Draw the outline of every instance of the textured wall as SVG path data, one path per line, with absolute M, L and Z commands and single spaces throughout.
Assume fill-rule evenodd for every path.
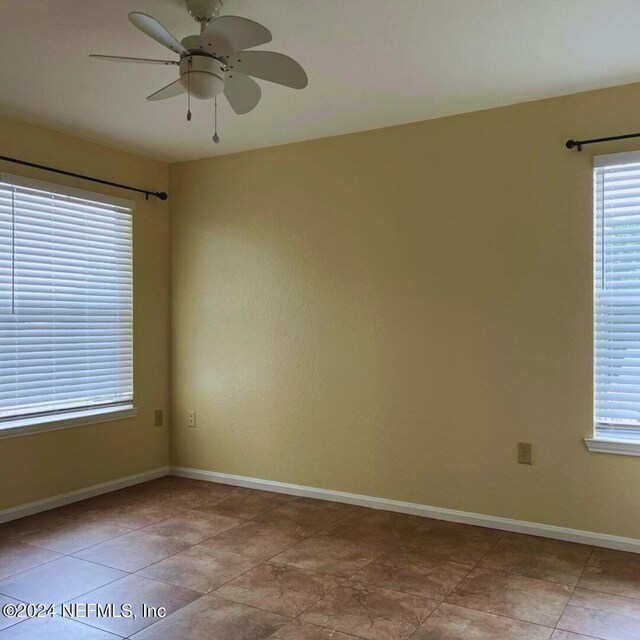
M 0 508 L 5 508 L 166 465 L 168 461 L 168 426 L 154 427 L 154 408 L 169 409 L 169 286 L 168 205 L 154 199 L 146 202 L 143 196 L 133 196 L 137 203 L 134 217 L 134 393 L 139 412 L 136 418 L 0 441 Z M 167 178 L 166 165 L 13 119 L 0 117 L 0 148 L 2 154 L 127 184 L 140 185 L 157 190 L 166 190 Z M 95 191 L 128 197 L 127 193 L 78 180 L 0 162 L 0 170 Z
M 367 132 L 170 166 L 171 210 L 174 427 L 171 450 L 175 464 L 640 538 L 640 458 L 588 453 L 582 439 L 592 432 L 591 154 L 639 148 L 637 141 L 586 148 L 581 154 L 564 149 L 564 139 L 637 131 L 640 84 Z M 534 442 L 536 465 L 529 467 L 515 464 L 515 447 L 518 440 Z M 198 411 L 198 428 L 186 428 L 186 411 Z

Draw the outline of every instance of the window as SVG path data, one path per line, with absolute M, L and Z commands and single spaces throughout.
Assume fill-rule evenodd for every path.
M 64 418 L 73 420 L 86 415 L 104 415 L 131 407 L 133 396 L 132 321 L 132 206 L 129 202 L 0 173 L 0 430 L 36 423 L 53 423 Z
M 596 156 L 594 174 L 594 405 L 595 439 L 634 442 L 640 447 L 640 153 Z

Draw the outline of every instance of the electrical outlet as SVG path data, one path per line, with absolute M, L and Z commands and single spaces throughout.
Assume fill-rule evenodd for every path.
M 193 428 L 197 427 L 196 426 L 196 412 L 194 411 L 189 411 L 187 414 L 187 426 Z
M 162 426 L 163 424 L 163 410 L 161 409 L 157 409 L 154 413 L 154 426 Z
M 533 452 L 532 443 L 517 442 L 517 462 L 521 464 L 532 465 L 533 463 Z

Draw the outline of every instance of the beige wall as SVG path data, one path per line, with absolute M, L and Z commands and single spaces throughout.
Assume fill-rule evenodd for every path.
M 640 84 L 608 90 L 170 166 L 174 422 L 172 452 L 174 464 L 640 538 L 640 458 L 588 453 L 582 439 L 592 431 L 591 408 L 591 155 L 640 148 L 638 141 L 591 147 L 580 153 L 565 150 L 564 139 L 637 131 Z M 536 463 L 532 468 L 514 463 L 517 440 L 534 442 Z M 185 412 L 197 410 L 197 429 L 186 428 Z
M 4 440 L 0 440 L 0 509 L 39 499 L 166 465 L 168 461 L 168 427 L 154 427 L 153 411 L 157 408 L 169 409 L 169 314 L 168 205 L 155 200 L 145 201 L 143 196 L 133 196 L 137 203 L 134 215 L 134 369 L 135 404 L 139 407 L 138 417 L 133 419 Z M 160 190 L 167 190 L 167 166 L 162 164 L 13 119 L 0 117 L 0 154 L 45 164 L 110 180 Z M 129 198 L 127 192 L 1 162 L 0 170 Z

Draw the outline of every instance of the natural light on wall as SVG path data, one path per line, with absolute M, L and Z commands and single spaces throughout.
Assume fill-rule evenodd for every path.
M 131 405 L 133 398 L 132 314 L 132 202 L 0 174 L 0 430 L 47 417 L 123 408 Z
M 640 442 L 640 152 L 595 157 L 594 177 L 594 404 L 595 438 Z

